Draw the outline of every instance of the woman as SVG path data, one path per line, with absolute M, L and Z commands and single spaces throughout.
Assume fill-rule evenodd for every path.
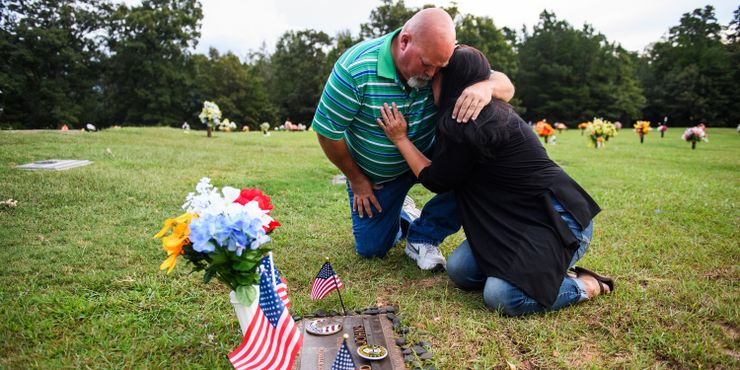
M 377 119 L 387 136 L 397 147 L 421 183 L 434 192 L 454 190 L 467 239 L 449 257 L 447 266 L 449 278 L 464 289 L 482 289 L 486 305 L 511 316 L 557 309 L 609 292 L 613 289 L 613 280 L 574 265 L 588 249 L 592 233 L 592 219 L 601 209 L 587 193 L 556 164 L 551 160 L 530 127 L 505 103 L 494 99 L 471 124 L 459 124 L 450 117 L 455 101 L 465 87 L 488 78 L 491 66 L 479 50 L 460 45 L 433 85 L 435 102 L 439 107 L 436 136 L 438 141 L 432 161 L 428 159 L 408 140 L 405 120 L 394 105 L 381 110 L 383 120 Z

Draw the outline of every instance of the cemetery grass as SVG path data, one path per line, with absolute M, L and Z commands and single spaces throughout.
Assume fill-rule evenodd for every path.
M 636 134 L 624 129 L 601 150 L 592 149 L 577 129 L 562 133 L 547 152 L 597 200 L 604 210 L 596 217 L 592 247 L 579 264 L 617 279 L 614 294 L 551 313 L 514 318 L 486 310 L 480 293 L 457 290 L 443 274 L 420 271 L 404 254 L 402 242 L 384 259 L 363 260 L 354 252 L 345 187 L 329 183 L 338 171 L 323 155 L 313 133 L 217 133 L 209 140 L 203 131 L 187 133 L 170 128 L 122 128 L 93 133 L 0 131 L 0 198 L 18 200 L 17 207 L 0 206 L 0 242 L 5 260 L 0 271 L 0 368 L 230 368 L 226 355 L 240 343 L 239 328 L 225 287 L 214 281 L 204 286 L 201 274 L 191 274 L 182 258 L 170 275 L 157 269 L 166 255 L 153 237 L 166 217 L 179 216 L 184 197 L 203 175 L 210 177 L 216 186 L 258 187 L 272 197 L 275 218 L 284 225 L 273 233 L 276 262 L 288 280 L 293 314 L 340 310 L 336 293 L 321 301 L 309 300 L 310 282 L 328 255 L 346 286 L 341 293 L 347 306 L 355 309 L 381 304 L 398 305 L 405 324 L 412 328 L 411 340 L 428 340 L 433 344 L 434 364 L 443 369 L 474 368 L 738 368 L 740 364 L 740 266 L 740 210 L 740 135 L 729 129 L 709 129 L 710 143 L 698 143 L 696 151 L 680 139 L 681 129 L 671 128 L 663 140 L 653 131 L 641 146 Z M 94 164 L 57 173 L 14 169 L 15 165 L 51 159 L 91 159 Z M 433 195 L 418 185 L 410 193 L 419 205 Z M 447 256 L 464 237 L 460 231 L 441 246 Z

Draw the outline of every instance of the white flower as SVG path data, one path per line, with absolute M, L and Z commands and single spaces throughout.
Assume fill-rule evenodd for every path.
M 228 203 L 232 203 L 238 198 L 240 194 L 240 190 L 235 188 L 226 186 L 222 188 L 222 192 L 224 196 L 224 198 Z

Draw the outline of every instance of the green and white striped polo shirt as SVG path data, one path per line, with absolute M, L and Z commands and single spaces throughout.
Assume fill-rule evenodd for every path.
M 401 31 L 399 30 L 379 38 L 361 42 L 347 50 L 336 63 L 326 84 L 311 125 L 318 134 L 333 140 L 344 139 L 355 161 L 369 178 L 375 183 L 383 183 L 394 179 L 408 171 L 409 167 L 397 149 L 386 136 L 375 119 L 381 118 L 380 109 L 384 104 L 395 102 L 408 123 L 408 135 L 411 140 L 423 153 L 427 155 L 434 141 L 434 117 L 437 109 L 433 102 L 430 84 L 422 89 L 412 89 L 407 93 L 405 87 L 399 78 L 392 59 L 391 50 L 391 42 L 393 37 Z

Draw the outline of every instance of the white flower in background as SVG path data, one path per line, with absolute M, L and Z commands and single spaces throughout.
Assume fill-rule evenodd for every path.
M 214 103 L 209 101 L 204 101 L 201 113 L 199 114 L 199 118 L 203 124 L 212 127 L 219 125 L 222 114 L 218 106 Z

